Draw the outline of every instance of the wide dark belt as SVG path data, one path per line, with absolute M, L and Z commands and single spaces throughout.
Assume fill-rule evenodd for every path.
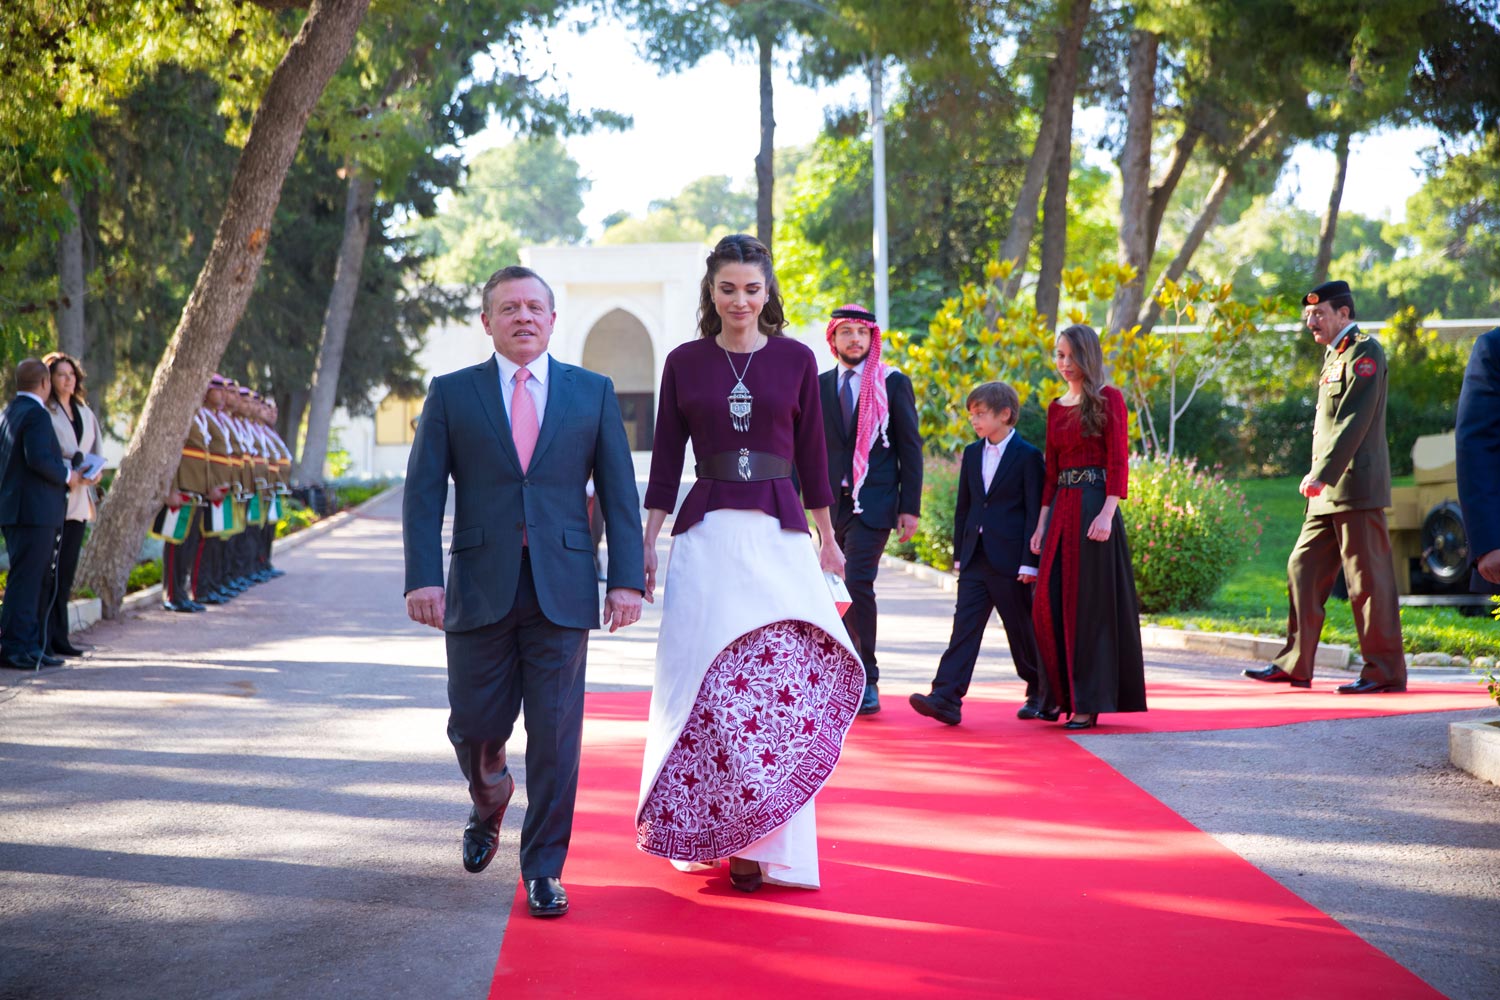
M 743 449 L 717 453 L 697 462 L 695 469 L 697 478 L 736 482 L 750 482 L 790 478 L 792 473 L 792 462 L 780 455 Z
M 1062 469 L 1057 476 L 1057 485 L 1061 487 L 1079 487 L 1087 485 L 1104 485 L 1106 477 L 1104 467 L 1074 467 Z

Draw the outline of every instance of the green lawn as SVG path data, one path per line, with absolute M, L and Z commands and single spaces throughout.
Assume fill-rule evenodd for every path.
M 1146 615 L 1143 620 L 1170 626 L 1192 625 L 1210 631 L 1234 631 L 1284 636 L 1287 616 L 1286 562 L 1303 522 L 1304 501 L 1297 492 L 1298 476 L 1274 479 L 1246 480 L 1240 484 L 1264 526 L 1257 552 L 1234 568 L 1208 607 L 1201 611 Z M 1465 617 L 1452 608 L 1402 607 L 1402 630 L 1407 652 L 1437 651 L 1466 656 L 1500 655 L 1500 625 L 1485 617 Z M 1351 611 L 1347 601 L 1330 600 L 1323 640 L 1357 647 Z

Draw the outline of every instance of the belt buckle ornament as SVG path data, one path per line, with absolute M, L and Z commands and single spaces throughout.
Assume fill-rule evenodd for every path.
M 742 480 L 750 482 L 751 476 L 750 457 L 748 448 L 740 448 L 738 456 L 737 471 Z

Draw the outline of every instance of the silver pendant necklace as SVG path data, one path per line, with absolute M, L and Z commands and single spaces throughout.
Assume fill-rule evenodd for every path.
M 727 398 L 732 427 L 737 432 L 748 433 L 753 402 L 753 396 L 745 385 L 744 381 L 756 352 L 751 351 L 743 372 L 736 370 L 728 348 L 722 348 L 736 380 L 733 388 Z

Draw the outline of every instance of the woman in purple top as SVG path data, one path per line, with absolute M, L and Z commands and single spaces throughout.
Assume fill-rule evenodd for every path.
M 677 501 L 686 445 L 691 440 L 698 476 L 674 520 L 637 822 L 638 846 L 686 870 L 717 866 L 727 857 L 734 887 L 753 892 L 763 881 L 809 888 L 819 885 L 813 798 L 833 769 L 863 693 L 864 673 L 822 575 L 843 575 L 844 560 L 833 533 L 816 360 L 808 347 L 784 337 L 782 305 L 768 250 L 749 235 L 721 239 L 709 257 L 700 292 L 699 339 L 675 348 L 664 364 L 648 490 L 645 536 L 647 600 L 654 600 L 657 536 Z M 818 529 L 820 549 L 811 545 L 804 506 Z M 800 501 L 791 477 L 794 470 L 805 491 Z

